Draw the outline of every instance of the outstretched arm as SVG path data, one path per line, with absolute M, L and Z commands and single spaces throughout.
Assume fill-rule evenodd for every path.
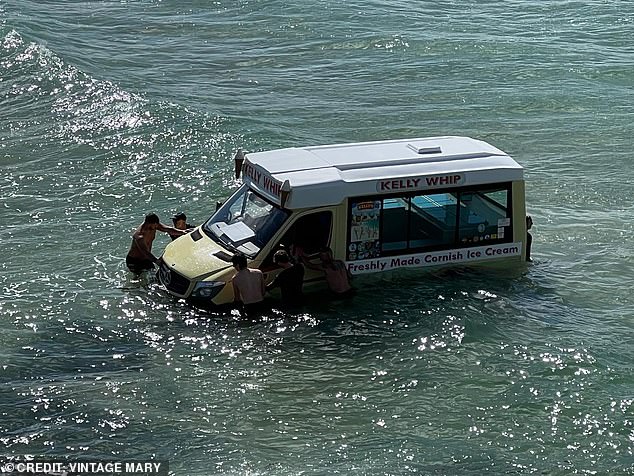
M 296 247 L 296 255 L 305 267 L 310 269 L 320 271 L 324 271 L 324 266 L 321 262 L 317 264 L 310 262 L 309 257 L 304 253 L 302 248 Z
M 169 226 L 167 226 L 163 224 L 159 224 L 157 228 L 160 231 L 168 233 L 171 237 L 172 236 L 178 237 L 186 234 L 189 232 L 186 230 L 182 230 Z
M 264 285 L 264 281 L 262 281 L 264 290 L 266 291 L 268 290 L 269 291 L 279 286 L 279 279 L 278 281 L 279 273 L 273 280 L 272 282 L 267 285 Z
M 321 263 L 312 263 L 304 256 L 302 256 L 301 259 L 303 265 L 307 268 L 314 270 L 320 271 L 324 271 L 324 265 Z

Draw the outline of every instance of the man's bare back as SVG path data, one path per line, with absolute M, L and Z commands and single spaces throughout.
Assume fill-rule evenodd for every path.
M 252 269 L 246 268 L 238 271 L 232 280 L 234 288 L 234 292 L 239 301 L 246 305 L 261 302 L 264 298 L 265 289 L 263 275 L 261 271 L 257 269 Z
M 232 279 L 232 283 L 234 294 L 234 302 L 247 317 L 253 317 L 265 311 L 265 303 L 264 299 L 265 287 L 264 278 L 262 272 L 258 269 L 251 269 L 247 267 L 247 260 L 245 256 L 239 253 L 232 256 L 232 263 L 237 272 Z
M 144 271 L 153 269 L 155 264 L 159 259 L 152 254 L 152 245 L 155 238 L 157 230 L 165 232 L 171 235 L 179 235 L 186 234 L 186 232 L 175 228 L 166 226 L 160 223 L 159 218 L 155 213 L 147 214 L 144 221 L 135 231 L 132 236 L 132 242 L 126 258 L 126 266 L 133 272 L 138 274 Z
M 151 252 L 153 242 L 156 236 L 156 230 L 149 227 L 144 229 L 144 225 L 141 225 L 132 235 L 132 242 L 127 256 L 138 258 L 147 259 L 153 259 Z

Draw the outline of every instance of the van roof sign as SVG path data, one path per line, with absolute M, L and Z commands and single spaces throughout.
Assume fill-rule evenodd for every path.
M 281 149 L 247 154 L 242 166 L 243 179 L 251 187 L 276 203 L 289 209 L 310 208 L 339 204 L 348 197 L 452 187 L 523 180 L 523 168 L 506 153 L 483 141 L 465 137 L 446 136 L 440 137 L 394 140 Z M 285 182 L 290 191 L 282 195 L 281 188 Z

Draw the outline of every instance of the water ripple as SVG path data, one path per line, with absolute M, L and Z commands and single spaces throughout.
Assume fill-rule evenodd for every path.
M 165 458 L 177 474 L 336 474 L 631 473 L 633 452 L 631 346 L 633 305 L 628 277 L 632 275 L 631 175 L 631 8 L 624 2 L 410 2 L 318 3 L 222 2 L 210 5 L 169 2 L 43 2 L 7 0 L 0 7 L 0 233 L 4 253 L 0 265 L 0 380 L 0 444 L 8 455 L 33 454 L 76 457 Z M 180 208 L 200 223 L 235 186 L 230 158 L 238 145 L 250 150 L 331 142 L 443 134 L 469 134 L 498 144 L 526 166 L 529 212 L 535 218 L 533 264 L 517 270 L 472 270 L 387 276 L 375 281 L 356 280 L 357 296 L 348 303 L 332 303 L 320 296 L 299 314 L 274 313 L 259 321 L 241 322 L 235 313 L 198 310 L 164 295 L 150 276 L 129 277 L 123 262 L 132 230 L 146 212 L 156 210 L 164 219 Z M 158 253 L 168 240 L 162 235 L 153 246 Z

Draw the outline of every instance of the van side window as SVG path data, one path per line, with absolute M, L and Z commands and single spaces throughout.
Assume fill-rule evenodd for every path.
M 386 196 L 364 197 L 350 199 L 348 228 L 347 260 L 352 261 L 394 255 L 459 248 L 512 241 L 513 232 L 511 198 L 511 183 L 501 183 L 442 190 L 419 191 Z
M 457 209 L 458 199 L 455 193 L 418 195 L 411 198 L 411 212 L 409 216 L 410 223 L 409 248 L 415 248 L 433 247 L 441 245 L 453 245 L 455 240 Z
M 382 201 L 382 205 L 381 242 L 381 247 L 382 251 L 388 251 L 403 250 L 407 248 L 408 232 L 408 218 L 410 207 L 410 201 L 408 197 L 402 197 L 400 198 L 387 198 Z
M 510 218 L 511 214 L 508 205 L 509 200 L 507 190 L 492 189 L 472 192 L 464 192 L 460 194 L 460 210 L 459 241 L 463 244 L 479 243 L 483 241 L 488 242 L 494 240 L 503 240 L 510 235 Z

